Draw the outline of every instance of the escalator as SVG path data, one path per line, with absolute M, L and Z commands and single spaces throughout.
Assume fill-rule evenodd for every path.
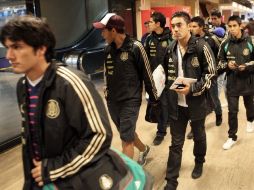
M 56 46 L 56 59 L 76 68 L 82 70 L 90 76 L 103 72 L 103 54 L 105 43 L 101 36 L 100 31 L 93 29 L 92 24 L 95 20 L 99 20 L 109 11 L 108 5 L 108 1 L 102 0 L 96 0 L 91 1 L 83 0 L 71 0 L 67 1 L 57 0 L 43 0 L 39 1 L 35 1 L 30 10 L 28 7 L 28 12 L 31 12 L 35 15 L 46 19 L 55 34 L 57 43 Z M 61 8 L 58 6 L 61 5 Z
M 0 1 L 0 27 L 9 19 L 15 16 L 26 14 L 31 14 L 46 19 L 53 31 L 56 37 L 56 53 L 55 57 L 56 61 L 60 61 L 70 66 L 83 71 L 91 77 L 97 78 L 102 76 L 103 70 L 105 40 L 102 39 L 100 30 L 96 30 L 92 27 L 92 23 L 102 19 L 106 13 L 114 11 L 125 18 L 126 24 L 126 30 L 130 35 L 134 37 L 136 36 L 135 8 L 135 0 L 107 0 L 109 1 L 101 0 L 29 0 L 6 0 L 4 1 Z M 5 54 L 5 48 L 0 46 L 0 131 L 0 152 L 1 152 L 20 142 L 20 129 L 21 121 L 17 105 L 15 88 L 17 81 L 20 76 L 12 73 L 8 61 L 4 58 Z
M 40 1 L 36 0 L 16 1 L 10 0 L 3 3 L 0 2 L 0 26 L 10 19 L 21 14 L 27 13 L 35 15 L 46 19 L 55 34 L 57 42 L 56 45 L 56 60 L 62 61 L 69 65 L 81 70 L 91 76 L 97 75 L 103 71 L 103 54 L 105 43 L 101 36 L 100 31 L 93 29 L 91 24 L 96 20 L 100 20 L 108 11 L 108 3 L 104 0 L 93 0 L 89 1 L 83 0 L 70 0 L 66 1 L 58 0 L 42 0 Z M 5 58 L 5 49 L 0 43 L 0 116 L 0 153 L 10 148 L 20 142 L 21 118 L 18 109 L 16 97 L 16 85 L 17 81 L 21 76 L 11 72 L 10 64 Z M 22 7 L 22 10 L 16 11 L 17 7 Z M 26 9 L 24 13 L 24 8 Z

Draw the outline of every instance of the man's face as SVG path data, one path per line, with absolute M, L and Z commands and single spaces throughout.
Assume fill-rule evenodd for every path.
M 15 42 L 8 39 L 6 39 L 4 43 L 5 47 L 7 48 L 6 57 L 8 59 L 12 66 L 13 70 L 14 73 L 18 73 L 18 74 L 22 73 L 28 75 L 33 72 L 36 71 L 36 68 L 40 67 L 39 63 L 39 59 L 40 55 L 39 50 L 33 50 L 35 49 L 31 46 L 22 41 L 15 41 Z
M 159 26 L 160 28 L 160 22 L 158 22 L 156 23 L 151 16 L 149 23 L 149 31 L 152 31 L 150 32 L 155 31 Z
M 196 36 L 197 35 L 201 35 L 202 31 L 203 31 L 203 27 L 200 27 L 197 22 L 192 22 L 189 24 L 190 30 L 192 33 L 192 34 Z
M 150 33 L 151 32 L 149 26 L 149 21 L 148 23 L 144 25 L 146 30 L 146 32 Z
M 114 37 L 116 32 L 115 33 L 115 29 L 109 30 L 106 28 L 105 27 L 102 31 L 101 36 L 102 34 L 102 36 L 108 44 L 110 44 L 114 41 Z
M 241 37 L 241 28 L 237 21 L 229 21 L 228 24 L 229 33 L 234 37 L 239 38 Z
M 183 39 L 190 33 L 190 29 L 188 25 L 184 19 L 183 17 L 175 17 L 171 20 L 171 24 L 173 36 L 174 39 L 179 40 Z
M 221 24 L 221 18 L 220 18 L 216 16 L 211 16 L 211 22 L 213 26 L 220 26 Z

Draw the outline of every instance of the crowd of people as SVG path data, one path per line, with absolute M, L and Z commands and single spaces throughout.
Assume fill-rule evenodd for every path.
M 167 133 L 167 127 L 170 131 L 171 139 L 165 177 L 166 183 L 164 190 L 177 190 L 179 173 L 181 167 L 183 146 L 186 136 L 186 129 L 189 123 L 191 130 L 186 137 L 194 141 L 193 153 L 195 158 L 191 178 L 196 179 L 202 176 L 207 148 L 205 121 L 207 115 L 214 111 L 216 118 L 215 125 L 220 126 L 223 120 L 222 115 L 222 107 L 219 96 L 223 88 L 228 104 L 228 138 L 221 147 L 226 150 L 231 149 L 237 142 L 239 96 L 243 97 L 247 119 L 246 132 L 254 132 L 254 69 L 253 22 L 243 28 L 241 18 L 235 15 L 230 16 L 226 24 L 222 22 L 222 14 L 215 9 L 211 14 L 209 24 L 200 16 L 191 17 L 188 13 L 181 11 L 174 13 L 170 19 L 170 28 L 166 27 L 166 18 L 161 12 L 152 12 L 150 20 L 145 22 L 148 31 L 142 38 L 141 42 L 130 37 L 125 31 L 125 23 L 122 17 L 114 13 L 108 13 L 101 21 L 93 23 L 94 28 L 101 30 L 102 36 L 108 44 L 105 49 L 105 85 L 104 94 L 108 111 L 120 135 L 122 146 L 122 154 L 110 148 L 112 137 L 112 131 L 102 99 L 84 73 L 70 70 L 60 63 L 52 62 L 55 37 L 47 23 L 39 18 L 28 16 L 14 18 L 4 25 L 1 31 L 1 42 L 7 49 L 6 57 L 12 65 L 13 72 L 26 74 L 18 81 L 17 90 L 18 103 L 22 117 L 22 150 L 24 170 L 24 190 L 73 189 L 78 190 L 85 189 L 152 189 L 152 177 L 140 167 L 145 165 L 150 150 L 149 146 L 143 143 L 136 131 L 136 126 L 142 99 L 143 83 L 149 96 L 150 105 L 160 110 L 158 117 L 157 131 L 153 142 L 154 146 L 159 146 Z M 153 76 L 153 73 L 160 64 L 164 68 L 165 79 L 165 87 L 159 97 Z M 195 83 L 185 80 L 175 88 L 171 88 L 179 78 L 195 79 Z M 139 150 L 139 157 L 137 163 L 132 160 L 134 156 L 134 146 Z M 139 181 L 138 187 L 133 179 Z

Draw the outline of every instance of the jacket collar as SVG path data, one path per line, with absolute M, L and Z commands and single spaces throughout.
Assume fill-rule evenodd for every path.
M 126 36 L 121 47 L 120 46 L 119 50 L 124 51 L 128 50 L 131 46 L 131 43 L 130 45 L 131 39 L 130 37 L 127 33 Z M 116 49 L 116 45 L 113 41 L 110 45 L 113 49 Z
M 158 34 L 154 32 L 152 32 L 153 37 L 157 39 L 159 41 L 161 41 L 171 39 L 171 32 L 169 28 L 167 27 L 165 27 L 162 34 Z
M 246 38 L 247 40 L 248 35 L 242 31 L 242 33 L 241 37 L 237 39 L 238 38 L 234 38 L 230 33 L 229 39 L 231 39 L 229 40 L 235 43 L 237 43 L 245 40 Z
M 196 51 L 196 43 L 199 38 L 192 35 L 189 40 L 187 44 L 187 48 L 186 53 L 192 53 Z M 175 40 L 172 45 L 173 45 L 173 51 L 176 52 L 177 45 L 177 41 Z

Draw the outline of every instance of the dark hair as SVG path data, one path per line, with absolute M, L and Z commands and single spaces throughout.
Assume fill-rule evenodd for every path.
M 182 17 L 185 21 L 188 25 L 189 24 L 191 20 L 190 15 L 186 12 L 182 11 L 178 11 L 176 12 L 172 15 L 171 20 L 176 17 Z
M 215 9 L 211 11 L 211 16 L 215 16 L 219 18 L 223 17 L 222 16 L 220 11 L 216 9 Z
M 121 16 L 117 15 L 112 15 L 114 16 L 111 16 L 107 23 L 105 28 L 109 29 L 107 30 L 112 30 L 114 27 L 115 29 L 117 32 L 117 33 L 121 33 L 121 34 L 125 33 L 125 22 L 123 18 Z
M 228 22 L 229 23 L 231 21 L 236 21 L 240 26 L 242 22 L 240 17 L 237 15 L 233 15 L 229 17 Z
M 151 17 L 155 23 L 160 22 L 160 27 L 164 28 L 166 23 L 166 19 L 164 15 L 160 12 L 153 12 L 151 15 Z
M 2 44 L 5 44 L 6 39 L 8 39 L 15 42 L 19 41 L 23 41 L 27 44 L 31 46 L 36 50 L 44 45 L 47 49 L 45 55 L 47 62 L 51 61 L 54 55 L 54 49 L 56 42 L 55 37 L 49 26 L 46 22 L 39 18 L 32 16 L 22 16 L 20 17 L 16 17 L 7 22 L 3 27 L 1 31 L 0 37 Z
M 245 28 L 246 29 L 248 30 L 248 34 L 252 36 L 254 35 L 254 24 L 250 22 L 250 24 L 249 22 Z
M 204 19 L 199 16 L 195 16 L 197 17 L 193 17 L 191 20 L 191 22 L 194 22 L 198 23 L 199 27 L 203 27 L 204 28 L 205 27 L 205 23 Z

